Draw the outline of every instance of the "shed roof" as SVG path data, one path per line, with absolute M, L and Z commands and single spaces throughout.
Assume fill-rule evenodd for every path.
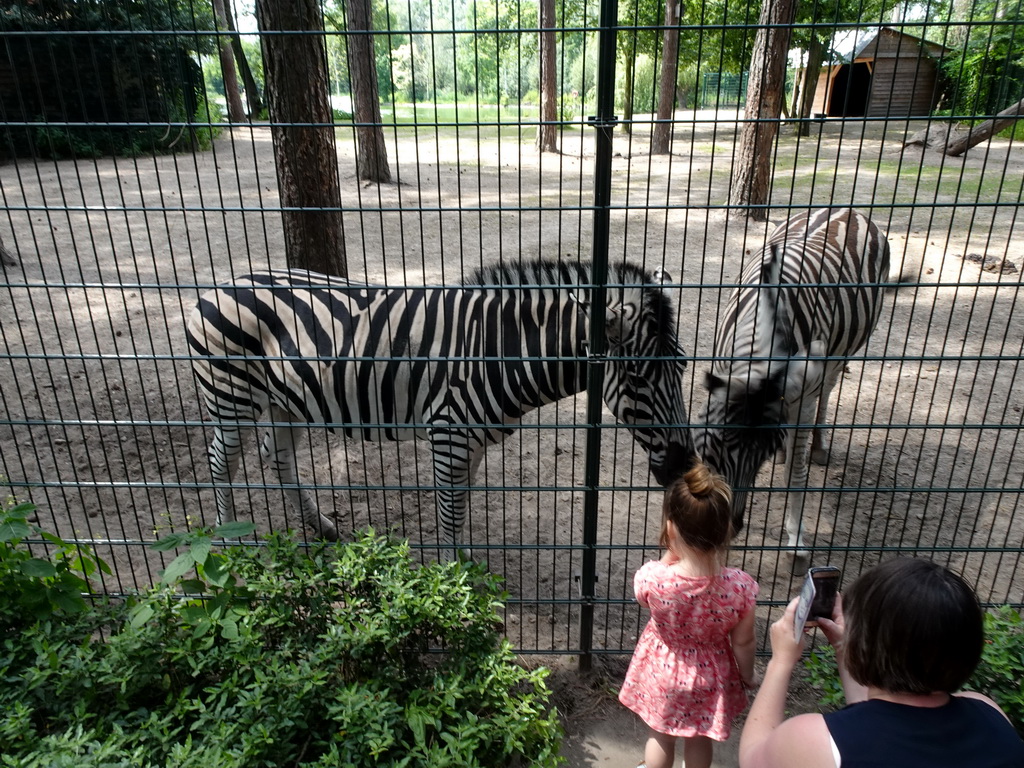
M 908 43 L 919 45 L 927 55 L 936 58 L 941 58 L 952 50 L 946 46 L 926 40 L 906 33 L 897 28 L 888 26 L 877 26 L 848 30 L 839 33 L 833 38 L 832 49 L 843 63 L 850 63 L 862 57 L 880 37 L 902 38 Z

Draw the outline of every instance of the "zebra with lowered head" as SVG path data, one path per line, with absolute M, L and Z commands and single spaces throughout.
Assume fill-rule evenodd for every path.
M 786 459 L 785 481 L 788 488 L 807 486 L 809 453 L 817 464 L 827 461 L 829 442 L 826 424 L 829 396 L 848 358 L 863 347 L 879 319 L 889 267 L 889 246 L 883 233 L 863 213 L 850 209 L 822 209 L 793 216 L 770 235 L 761 255 L 744 270 L 726 308 L 716 335 L 712 368 L 705 379 L 710 398 L 695 438 L 699 455 L 736 488 L 750 488 L 761 465 L 784 446 Z M 803 543 L 803 513 L 805 494 L 798 491 L 787 498 L 785 523 L 789 546 L 795 550 L 794 570 L 800 570 L 808 556 Z M 746 493 L 742 490 L 733 493 L 734 528 L 742 528 Z
M 297 486 L 294 432 L 298 425 L 319 423 L 361 440 L 427 439 L 431 445 L 441 544 L 457 545 L 467 513 L 467 488 L 487 446 L 502 441 L 527 411 L 585 390 L 590 318 L 591 273 L 589 263 L 537 260 L 480 268 L 460 286 L 372 286 L 299 270 L 281 270 L 248 275 L 202 294 L 188 321 L 187 335 L 198 386 L 215 428 L 209 454 L 220 523 L 235 519 L 230 483 L 240 460 L 242 423 L 267 417 L 274 423 L 261 442 L 261 452 L 307 525 L 326 538 L 337 538 L 335 524 L 318 510 L 311 494 Z M 608 354 L 603 393 L 605 403 L 649 454 L 651 472 L 662 486 L 687 470 L 695 455 L 681 390 L 685 356 L 678 343 L 670 299 L 653 278 L 635 264 L 610 264 L 605 313 Z

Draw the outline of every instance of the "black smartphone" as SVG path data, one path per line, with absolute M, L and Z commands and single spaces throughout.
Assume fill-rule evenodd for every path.
M 811 567 L 807 572 L 794 619 L 795 638 L 799 640 L 805 626 L 816 626 L 818 617 L 831 618 L 840 584 L 841 570 L 834 566 Z

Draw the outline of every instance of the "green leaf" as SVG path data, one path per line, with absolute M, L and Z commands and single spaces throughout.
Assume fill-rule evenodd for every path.
M 50 562 L 36 558 L 32 558 L 22 562 L 20 567 L 22 572 L 30 577 L 42 579 L 51 578 L 56 575 L 57 571 L 56 567 Z
M 228 619 L 222 622 L 221 635 L 224 639 L 231 640 L 237 639 L 239 635 L 239 632 L 237 624 L 234 620 Z
M 31 531 L 30 527 L 22 520 L 17 519 L 13 519 L 0 524 L 0 542 L 23 539 L 30 535 Z
M 5 513 L 10 517 L 19 518 L 23 520 L 29 516 L 33 512 L 38 508 L 32 502 L 24 502 L 16 505 Z
M 206 560 L 210 552 L 212 544 L 212 539 L 207 536 L 200 536 L 191 543 L 189 551 L 193 559 L 196 564 L 203 564 Z
M 172 583 L 180 577 L 192 569 L 194 562 L 190 552 L 186 552 L 177 556 L 167 567 L 162 573 L 161 581 L 168 584 Z
M 227 539 L 238 538 L 254 533 L 256 529 L 256 525 L 250 522 L 238 521 L 234 521 L 217 526 L 213 530 L 214 535 Z
M 203 567 L 203 573 L 208 582 L 213 585 L 219 587 L 225 587 L 230 576 L 225 559 L 218 554 L 208 558 Z
M 182 545 L 189 536 L 187 533 L 172 533 L 162 538 L 156 542 L 150 545 L 150 549 L 157 551 L 168 551 Z
M 141 604 L 133 610 L 130 622 L 131 627 L 135 629 L 139 629 L 155 616 L 155 611 L 150 604 Z
M 74 613 L 84 610 L 87 606 L 80 594 L 61 590 L 57 591 L 51 591 L 51 599 L 57 606 L 70 613 Z
M 184 593 L 195 594 L 200 594 L 206 592 L 206 583 L 200 579 L 188 579 L 180 581 L 179 586 Z

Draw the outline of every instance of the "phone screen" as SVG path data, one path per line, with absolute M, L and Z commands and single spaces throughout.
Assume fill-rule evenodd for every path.
M 794 620 L 795 639 L 799 640 L 804 628 L 809 623 L 813 626 L 818 618 L 831 618 L 838 590 L 841 570 L 833 565 L 809 569 L 801 593 Z

